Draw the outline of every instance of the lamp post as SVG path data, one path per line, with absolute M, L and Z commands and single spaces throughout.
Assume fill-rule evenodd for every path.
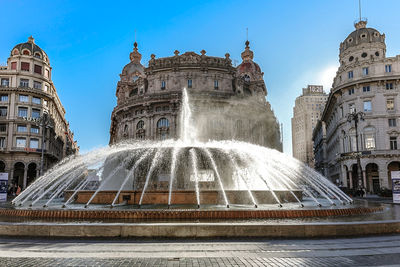
M 365 113 L 363 112 L 356 112 L 356 110 L 352 111 L 354 112 L 348 114 L 347 117 L 347 121 L 351 124 L 353 120 L 355 125 L 356 143 L 356 152 L 357 166 L 358 172 L 357 170 L 358 189 L 361 190 L 363 189 L 362 174 L 361 165 L 359 148 L 358 139 L 358 125 L 359 121 L 363 121 L 364 119 Z
M 46 129 L 48 129 L 52 127 L 52 122 L 51 118 L 48 114 L 47 112 L 43 112 L 43 115 L 39 118 L 38 123 L 38 124 L 41 128 L 42 132 L 42 136 L 41 153 L 41 158 L 40 175 L 43 175 L 44 161 L 44 151 L 45 139 L 45 135 Z

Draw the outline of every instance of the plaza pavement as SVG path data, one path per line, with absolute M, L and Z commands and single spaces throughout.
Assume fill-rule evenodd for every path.
M 400 266 L 400 235 L 392 235 L 388 236 L 380 236 L 332 239 L 284 240 L 258 239 L 245 239 L 187 240 L 112 240 L 100 239 L 96 240 L 78 239 L 32 239 L 0 238 L 0 266 L 151 266 L 319 266 Z

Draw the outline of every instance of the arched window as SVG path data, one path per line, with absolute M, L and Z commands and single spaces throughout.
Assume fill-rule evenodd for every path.
M 375 128 L 371 126 L 366 126 L 363 131 L 364 135 L 364 145 L 365 149 L 369 150 L 373 150 L 376 148 L 375 141 Z
M 243 76 L 243 80 L 246 82 L 250 82 L 250 76 L 246 74 Z
M 167 89 L 166 88 L 166 84 L 164 80 L 162 80 L 161 83 L 161 90 Z
M 30 52 L 27 50 L 23 50 L 23 55 L 30 55 Z
M 135 88 L 130 92 L 129 96 L 133 96 L 138 94 L 138 88 Z
M 138 122 L 136 126 L 137 131 L 139 129 L 143 129 L 144 127 L 144 120 L 143 122 L 142 120 Z
M 123 134 L 125 137 L 128 136 L 129 128 L 130 127 L 126 124 L 125 123 Z
M 168 119 L 164 118 L 162 118 L 158 120 L 157 125 L 157 134 L 159 139 L 163 140 L 168 138 L 169 136 L 169 123 Z
M 35 53 L 34 56 L 35 58 L 39 58 L 40 60 L 41 56 L 39 53 Z
M 138 122 L 136 126 L 136 138 L 139 139 L 145 139 L 145 136 L 144 121 L 142 120 Z

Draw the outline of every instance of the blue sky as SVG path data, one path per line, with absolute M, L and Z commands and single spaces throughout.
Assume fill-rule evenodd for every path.
M 68 121 L 83 152 L 108 144 L 111 111 L 116 104 L 115 89 L 123 66 L 128 63 L 136 29 L 140 52 L 143 56 L 141 64 L 146 64 L 153 52 L 158 57 L 172 56 L 175 48 L 182 52 L 206 50 L 208 55 L 223 56 L 227 52 L 240 63 L 240 54 L 243 50 L 248 27 L 251 48 L 254 52 L 254 59 L 262 68 L 268 91 L 268 98 L 280 122 L 284 123 L 284 152 L 291 154 L 291 133 L 290 120 L 295 99 L 307 84 L 324 84 L 326 92 L 337 67 L 339 45 L 354 28 L 352 23 L 358 18 L 358 0 L 294 0 L 280 1 L 276 0 L 246 1 L 99 1 L 30 1 L 0 0 L 0 64 L 5 64 L 13 46 L 26 40 L 32 34 L 38 45 L 48 53 L 53 70 L 52 77 L 62 102 L 66 109 Z M 399 0 L 362 0 L 363 16 L 368 17 L 368 25 L 386 34 L 387 56 L 400 55 L 400 22 L 398 18 Z

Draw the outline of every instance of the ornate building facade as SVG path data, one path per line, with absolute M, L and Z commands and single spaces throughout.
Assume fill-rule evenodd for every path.
M 153 53 L 146 68 L 140 63 L 142 55 L 138 52 L 137 43 L 134 44 L 134 50 L 130 55 L 131 62 L 123 68 L 116 90 L 117 104 L 112 113 L 110 133 L 110 144 L 127 139 L 145 139 L 156 140 L 179 137 L 180 124 L 179 119 L 180 106 L 183 88 L 187 89 L 190 96 L 194 123 L 196 127 L 198 139 L 202 141 L 232 139 L 245 141 L 282 150 L 282 144 L 280 138 L 279 125 L 268 101 L 266 101 L 267 91 L 259 65 L 253 61 L 253 53 L 250 49 L 247 40 L 245 51 L 241 54 L 243 62 L 235 68 L 231 62 L 230 55 L 226 54 L 224 58 L 207 56 L 204 50 L 197 54 L 193 52 L 180 53 L 176 50 L 173 57 L 157 58 Z
M 357 157 L 360 157 L 361 165 L 362 186 L 369 192 L 376 193 L 382 188 L 391 189 L 391 171 L 400 170 L 400 153 L 399 149 L 400 121 L 400 56 L 386 57 L 385 35 L 375 29 L 366 27 L 367 21 L 360 20 L 355 26 L 355 30 L 340 44 L 340 64 L 321 119 L 314 131 L 313 135 L 316 164 L 316 169 L 323 173 L 333 181 L 347 188 L 358 188 L 358 174 Z M 356 131 L 354 121 L 348 122 L 348 115 L 357 112 L 364 112 L 364 120 L 360 120 Z M 358 140 L 359 153 L 357 153 L 357 141 Z
M 308 85 L 307 88 L 303 88 L 303 91 L 302 95 L 296 98 L 295 105 L 293 109 L 293 118 L 291 119 L 292 131 L 292 147 L 293 157 L 305 163 L 311 167 L 314 167 L 314 152 L 312 138 L 312 134 L 324 108 L 327 98 L 327 94 L 324 93 L 323 86 L 317 85 Z
M 47 55 L 35 42 L 33 38 L 29 37 L 28 42 L 16 45 L 12 50 L 6 66 L 0 66 L 0 172 L 9 172 L 9 182 L 15 183 L 24 188 L 40 175 L 42 148 L 44 153 L 43 170 L 47 169 L 68 155 L 78 153 L 79 149 L 73 135 L 65 118 L 65 110 L 61 103 L 51 77 L 52 68 Z M 40 120 L 45 117 L 49 118 L 47 127 L 42 127 Z M 42 146 L 44 136 L 44 146 Z

